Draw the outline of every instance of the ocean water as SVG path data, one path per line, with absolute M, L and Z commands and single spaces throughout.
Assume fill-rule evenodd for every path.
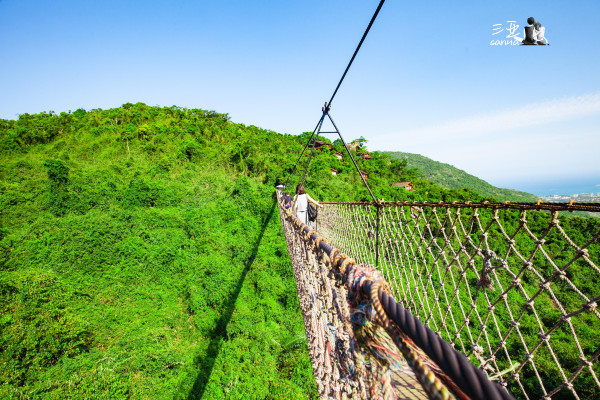
M 552 178 L 530 179 L 522 181 L 512 181 L 508 182 L 504 181 L 500 183 L 496 184 L 496 186 L 518 190 L 534 194 L 539 196 L 556 195 L 568 195 L 586 193 L 600 193 L 600 174 L 583 177 L 560 177 Z

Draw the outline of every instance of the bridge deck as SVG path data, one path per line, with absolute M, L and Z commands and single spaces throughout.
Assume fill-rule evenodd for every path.
M 412 371 L 404 369 L 393 370 L 391 375 L 393 384 L 397 395 L 397 400 L 427 400 L 428 397 Z

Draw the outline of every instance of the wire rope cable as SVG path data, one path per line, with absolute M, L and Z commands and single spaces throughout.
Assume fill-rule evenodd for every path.
M 336 95 L 350 68 L 370 30 L 382 7 L 385 1 L 386 0 L 380 0 L 379 4 L 361 38 L 334 91 L 329 100 L 322 109 L 323 113 L 316 126 L 300 154 L 292 170 L 288 176 L 284 186 L 287 187 L 296 170 L 297 165 L 309 144 L 322 124 L 325 117 L 328 113 L 332 102 Z M 375 199 L 364 179 L 361 174 L 361 177 L 372 197 Z M 305 171 L 305 174 L 307 169 L 311 158 L 310 156 Z M 304 182 L 305 176 L 303 176 L 301 182 Z M 341 136 L 338 130 L 337 133 Z
M 329 101 L 326 106 L 327 111 L 330 108 L 331 104 L 339 89 L 343 81 L 362 45 L 371 28 L 385 1 L 386 0 L 381 0 L 367 27 L 345 70 L 332 95 Z

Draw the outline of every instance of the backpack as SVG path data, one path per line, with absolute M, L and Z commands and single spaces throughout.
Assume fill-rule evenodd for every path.
M 316 221 L 318 214 L 317 207 L 314 205 L 310 203 L 309 202 L 307 211 L 308 213 L 308 220 L 312 222 Z
M 283 198 L 284 208 L 285 209 L 290 209 L 291 207 L 291 202 L 292 198 L 287 194 L 284 194 Z

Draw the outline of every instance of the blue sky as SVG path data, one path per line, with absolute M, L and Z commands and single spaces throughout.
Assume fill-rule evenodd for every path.
M 600 192 L 600 103 L 600 1 L 518 1 L 409 2 L 387 1 L 335 100 L 331 114 L 347 140 L 364 135 L 372 150 L 393 150 L 417 153 L 454 165 L 499 186 L 531 190 L 539 194 L 569 192 L 575 181 L 592 190 Z M 115 107 L 127 102 L 209 109 L 229 113 L 234 121 L 292 134 L 312 130 L 320 115 L 321 105 L 328 99 L 379 1 L 375 0 L 315 1 L 34 1 L 0 0 L 0 118 L 13 119 L 22 113 Z M 507 28 L 511 19 L 517 21 L 519 33 L 530 15 L 544 24 L 551 46 L 492 46 L 489 41 L 506 38 L 506 31 L 493 35 L 495 23 Z

